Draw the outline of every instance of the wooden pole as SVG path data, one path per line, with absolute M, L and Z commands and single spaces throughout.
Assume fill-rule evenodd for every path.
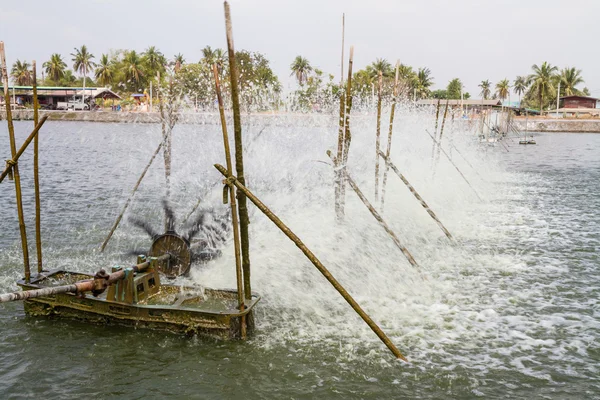
M 138 188 L 157 155 L 163 146 L 165 142 L 161 140 L 161 142 L 153 154 L 150 160 L 144 169 L 133 189 L 122 210 L 110 231 L 108 235 L 104 241 L 100 249 L 102 253 L 105 249 L 112 236 L 116 230 L 126 211 Z
M 443 134 L 446 119 L 448 110 L 449 100 L 447 99 L 446 103 L 442 120 L 442 123 L 440 131 L 439 139 L 437 139 L 437 152 L 434 160 L 433 171 L 433 175 L 435 178 L 435 173 L 437 168 L 437 164 L 439 161 L 439 159 Z
M 368 325 L 395 356 L 404 361 L 408 361 L 374 321 L 368 315 L 337 280 L 333 276 L 321 262 L 293 232 L 263 203 L 237 179 L 233 176 L 228 178 L 237 188 L 237 189 L 245 194 L 255 206 L 269 218 L 286 236 L 292 240 L 311 262 L 323 275 Z M 223 166 L 216 164 L 215 168 L 227 178 L 227 171 Z
M 395 111 L 397 96 L 397 92 L 399 77 L 399 67 L 400 63 L 398 59 L 396 64 L 395 77 L 393 92 L 393 100 L 391 108 L 389 127 L 387 148 L 386 151 L 386 157 L 389 158 L 391 150 L 392 139 L 393 129 L 393 124 Z M 381 211 L 383 214 L 386 189 L 387 177 L 389 171 L 389 167 L 386 163 L 386 166 L 383 177 L 382 191 L 381 202 Z
M 340 82 L 340 103 L 339 118 L 338 141 L 337 158 L 338 164 L 343 158 L 345 123 L 345 93 L 343 87 L 343 45 L 342 48 L 342 74 Z M 335 194 L 335 209 L 337 222 L 341 222 L 343 220 L 344 214 L 342 195 L 342 175 L 339 170 L 340 165 L 335 165 L 335 172 L 334 170 L 335 178 L 334 188 Z M 342 34 L 342 44 L 344 40 Z
M 380 138 L 381 116 L 382 90 L 383 80 L 382 71 L 379 71 L 378 82 L 378 90 L 377 113 L 376 141 L 375 164 L 375 202 L 378 203 L 379 191 L 379 158 Z
M 437 144 L 441 149 L 441 151 L 445 156 L 448 160 L 454 167 L 463 179 L 468 185 L 480 200 L 482 200 L 482 199 L 464 175 L 456 165 L 445 151 L 435 139 L 428 131 L 429 130 L 425 130 L 430 137 L 431 137 L 434 142 L 434 144 Z
M 349 55 L 349 62 L 348 75 L 346 83 L 345 105 L 344 118 L 344 143 L 342 155 L 342 161 L 338 167 L 338 169 L 345 169 L 347 164 L 349 149 L 351 143 L 350 116 L 352 105 L 352 96 L 351 92 L 353 59 L 354 47 L 351 45 Z M 340 188 L 340 192 L 341 212 L 343 217 L 345 202 L 345 175 L 340 172 L 341 175 L 340 180 L 341 183 Z
M 36 241 L 37 259 L 37 270 L 38 274 L 42 272 L 43 268 L 42 253 L 41 228 L 41 207 L 40 196 L 39 173 L 39 137 L 36 133 L 34 140 L 34 179 L 35 201 L 35 208 L 36 212 L 35 221 Z M 37 93 L 37 81 L 36 62 L 34 59 L 32 63 L 33 69 L 33 84 L 34 128 L 39 124 L 39 115 L 38 111 L 39 107 L 39 103 Z
M 12 167 L 12 171 L 15 183 L 16 199 L 23 257 L 25 279 L 26 283 L 30 281 L 30 268 L 26 229 L 23 210 L 21 186 L 18 164 L 14 164 Z M 9 92 L 8 89 L 8 76 L 6 63 L 4 42 L 0 40 L 0 61 L 2 69 L 2 76 L 4 91 L 5 102 L 9 136 L 10 142 L 11 154 L 13 161 L 15 158 L 17 153 L 15 140 L 14 127 L 12 119 L 12 115 Z
M 380 151 L 379 155 L 383 158 L 387 166 L 392 168 L 392 169 L 407 187 L 414 196 L 420 203 L 427 212 L 438 225 L 449 239 L 453 240 L 453 238 L 449 231 L 445 227 L 436 215 L 430 208 L 428 205 L 404 176 L 391 161 L 389 158 Z
M 27 148 L 37 135 L 40 129 L 48 118 L 48 116 L 44 116 L 40 122 L 36 126 L 32 132 L 12 159 L 7 161 L 7 166 L 0 176 L 0 184 L 7 175 L 11 172 L 13 167 L 17 164 L 18 160 Z
M 221 94 L 220 83 L 218 73 L 217 64 L 212 66 L 219 109 L 220 119 L 222 130 L 224 147 L 227 169 L 227 178 L 224 182 L 229 186 L 229 197 L 231 212 L 233 229 L 235 261 L 236 269 L 236 277 L 238 301 L 238 306 L 241 312 L 245 309 L 244 300 L 240 246 L 240 240 L 239 225 L 235 192 L 235 187 L 230 179 L 233 175 L 233 169 L 225 116 L 223 101 Z M 246 336 L 246 324 L 245 315 L 242 318 L 242 324 L 241 328 L 243 340 Z
M 420 270 L 419 266 L 412 255 L 405 246 L 403 246 L 396 235 L 376 210 L 367 199 L 351 177 L 350 176 L 346 169 L 344 169 L 345 177 L 351 187 L 355 192 L 363 203 L 369 210 L 373 216 L 384 229 L 392 239 L 396 246 L 400 249 L 403 254 L 407 259 L 412 266 Z M 329 157 L 333 160 L 333 156 L 329 150 L 327 153 Z
M 226 32 L 230 70 L 231 95 L 233 111 L 235 147 L 236 169 L 237 178 L 241 184 L 245 186 L 245 182 L 243 158 L 243 153 L 242 130 L 240 112 L 238 81 L 238 71 L 233 39 L 231 15 L 229 3 L 225 1 L 224 6 L 226 25 Z M 249 220 L 247 206 L 246 194 L 238 192 L 238 205 L 240 221 L 241 251 L 242 249 L 242 266 L 244 277 L 244 290 L 246 298 L 250 300 L 251 296 L 249 244 L 249 234 L 248 230 Z
M 437 133 L 439 117 L 440 105 L 441 99 L 438 99 L 436 110 L 435 120 L 434 137 L 434 143 L 432 149 L 431 160 L 433 164 L 435 153 L 436 143 L 435 138 L 437 138 Z

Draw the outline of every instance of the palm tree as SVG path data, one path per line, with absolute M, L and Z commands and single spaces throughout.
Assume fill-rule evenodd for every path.
M 532 66 L 533 74 L 529 75 L 526 82 L 529 84 L 532 95 L 537 95 L 540 105 L 540 113 L 542 110 L 544 97 L 551 95 L 554 91 L 554 87 L 552 81 L 553 77 L 558 69 L 545 61 L 541 66 L 535 64 Z
M 510 89 L 510 84 L 508 80 L 509 79 L 504 79 L 496 84 L 496 88 L 498 95 L 499 98 L 503 101 L 508 97 Z
M 88 73 L 93 71 L 95 64 L 92 60 L 95 56 L 93 54 L 89 53 L 87 47 L 83 44 L 80 49 L 74 48 L 75 53 L 70 53 L 73 57 L 72 61 L 74 62 L 73 67 L 75 71 L 83 74 L 84 78 L 84 85 Z
M 43 66 L 48 77 L 57 83 L 64 75 L 67 65 L 63 60 L 61 55 L 57 53 L 51 54 L 50 60 L 45 62 Z
M 207 65 L 211 66 L 215 61 L 215 51 L 211 47 L 207 45 L 206 47 L 201 50 L 201 51 L 203 55 L 203 60 Z
M 135 84 L 140 84 L 141 79 L 144 75 L 142 68 L 143 68 L 143 63 L 142 59 L 135 50 L 131 50 L 125 54 L 122 62 L 123 64 L 124 73 L 126 80 Z
M 491 89 L 491 82 L 488 80 L 484 80 L 486 81 L 483 81 L 477 86 L 481 88 L 481 92 L 480 93 L 483 99 L 483 100 L 487 100 L 489 97 L 491 93 L 490 87 Z
M 32 72 L 30 69 L 30 64 L 25 61 L 23 62 L 17 60 L 13 65 L 11 71 L 11 76 L 16 84 L 20 86 L 26 86 L 31 85 L 32 77 Z
M 186 61 L 183 55 L 184 54 L 179 53 L 174 56 L 174 64 L 180 63 L 179 64 L 179 65 L 183 65 L 185 62 Z
M 112 83 L 114 77 L 115 71 L 115 66 L 113 62 L 109 58 L 107 54 L 102 54 L 100 61 L 97 65 L 95 72 L 95 76 L 99 84 L 106 86 Z
M 430 88 L 433 84 L 433 79 L 431 76 L 431 72 L 429 68 L 419 68 L 417 75 L 416 84 L 417 94 L 419 98 L 424 98 L 428 96 L 430 91 L 429 87 Z
M 163 72 L 166 64 L 167 64 L 165 56 L 154 46 L 150 46 L 142 53 L 143 61 L 148 69 L 148 73 L 153 76 L 158 72 Z
M 372 79 L 377 79 L 380 73 L 381 73 L 383 77 L 389 77 L 394 76 L 394 70 L 389 62 L 385 59 L 377 58 L 372 64 L 366 67 L 366 69 Z M 412 67 L 411 70 L 412 73 Z
M 295 75 L 298 82 L 301 86 L 306 82 L 310 73 L 313 69 L 308 60 L 302 56 L 298 55 L 294 60 L 290 67 L 292 72 L 290 75 Z
M 581 76 L 581 70 L 574 68 L 567 68 L 562 69 L 560 77 L 561 86 L 563 87 L 565 95 L 570 96 L 581 92 L 574 86 L 585 82 Z
M 525 77 L 521 76 L 517 76 L 517 77 L 514 82 L 513 88 L 515 92 L 519 95 L 519 107 L 521 103 L 521 96 L 525 91 L 527 86 L 527 82 Z

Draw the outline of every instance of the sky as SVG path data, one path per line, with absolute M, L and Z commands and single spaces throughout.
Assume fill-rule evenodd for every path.
M 574 67 L 581 69 L 585 82 L 580 88 L 587 87 L 593 96 L 600 97 L 600 55 L 597 44 L 600 0 L 383 0 L 231 0 L 235 48 L 264 53 L 287 90 L 295 87 L 289 66 L 297 55 L 306 56 L 312 65 L 334 75 L 339 80 L 341 60 L 341 19 L 344 12 L 346 21 L 345 49 L 346 64 L 350 45 L 354 45 L 354 69 L 363 68 L 377 58 L 385 58 L 393 64 L 398 60 L 415 68 L 426 67 L 431 70 L 435 89 L 444 88 L 452 78 L 460 78 L 472 98 L 480 97 L 479 82 L 488 79 L 494 83 L 506 78 L 512 82 L 517 75 L 529 75 L 532 65 L 546 61 L 561 68 Z M 8 66 L 17 60 L 37 60 L 39 70 L 52 53 L 60 53 L 71 68 L 73 49 L 85 44 L 97 58 L 113 49 L 134 49 L 140 52 L 153 44 L 169 58 L 181 52 L 189 63 L 200 61 L 202 47 L 226 48 L 223 8 L 223 2 L 218 0 L 131 1 L 127 0 L 64 0 L 57 2 L 1 0 L 0 5 L 0 39 L 5 42 Z

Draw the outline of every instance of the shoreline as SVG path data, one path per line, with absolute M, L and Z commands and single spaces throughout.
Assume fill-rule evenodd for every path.
M 56 111 L 40 110 L 40 117 L 47 116 L 49 121 L 66 121 L 112 123 L 138 123 L 157 124 L 161 122 L 159 112 L 106 112 Z M 600 133 L 600 119 L 563 119 L 541 118 L 515 118 L 513 122 L 518 130 L 524 132 L 540 132 L 549 133 L 553 132 L 574 133 Z M 198 113 L 180 113 L 178 124 L 219 124 L 219 115 L 215 112 L 200 112 Z M 308 124 L 319 125 L 337 123 L 337 115 L 329 114 L 293 114 L 305 117 Z M 276 125 L 284 123 L 290 113 L 257 113 L 251 115 L 272 122 Z M 33 120 L 33 110 L 13 110 L 13 121 Z M 5 119 L 4 113 L 0 113 L 0 121 Z M 470 123 L 476 121 L 464 121 Z

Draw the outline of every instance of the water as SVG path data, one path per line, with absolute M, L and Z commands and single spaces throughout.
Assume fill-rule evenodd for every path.
M 25 317 L 21 303 L 0 305 L 0 397 L 103 398 L 156 398 L 171 395 L 183 398 L 416 398 L 567 398 L 600 398 L 600 345 L 598 249 L 600 238 L 600 134 L 537 134 L 537 146 L 520 146 L 510 141 L 509 153 L 501 147 L 478 149 L 469 136 L 451 124 L 445 135 L 467 156 L 475 171 L 453 151 L 452 157 L 484 200 L 480 201 L 442 155 L 434 180 L 431 173 L 431 142 L 423 130 L 433 126 L 432 118 L 402 111 L 396 122 L 392 158 L 459 242 L 453 246 L 396 177 L 389 175 L 384 217 L 421 266 L 425 280 L 409 264 L 353 193 L 347 192 L 346 222 L 339 227 L 333 220 L 332 173 L 324 150 L 336 146 L 336 118 L 296 116 L 285 119 L 283 125 L 258 117 L 247 118 L 247 178 L 253 191 L 297 233 L 412 362 L 396 362 L 386 348 L 291 242 L 251 205 L 252 288 L 264 297 L 257 307 L 257 334 L 246 343 L 221 343 L 148 331 Z M 123 253 L 150 246 L 144 233 L 124 222 L 102 255 L 97 250 L 159 141 L 159 126 L 48 122 L 41 136 L 42 229 L 45 267 L 92 271 L 132 259 Z M 202 193 L 202 206 L 222 210 L 220 176 L 211 164 L 224 162 L 218 125 L 178 125 L 174 135 L 173 193 L 179 224 Z M 13 185 L 7 181 L 1 185 L 0 292 L 13 291 L 22 267 Z M 374 122 L 370 115 L 354 119 L 350 171 L 369 199 L 373 200 Z M 162 158 L 156 159 L 127 214 L 147 219 L 158 229 L 163 225 L 160 201 L 164 194 Z M 221 258 L 203 267 L 194 267 L 192 282 L 213 287 L 235 287 L 232 246 L 228 242 Z M 29 150 L 20 163 L 33 268 L 34 260 L 31 155 Z M 16 123 L 19 144 L 31 128 L 31 123 Z M 0 125 L 0 149 L 8 149 L 6 126 Z

